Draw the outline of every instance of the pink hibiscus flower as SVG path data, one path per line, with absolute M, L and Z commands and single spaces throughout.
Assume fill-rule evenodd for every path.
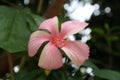
M 88 60 L 89 52 L 89 48 L 86 44 L 82 43 L 79 41 L 71 41 L 66 39 L 69 35 L 77 33 L 86 27 L 89 24 L 82 22 L 74 21 L 70 21 L 64 22 L 61 26 L 61 30 L 58 29 L 58 19 L 57 17 L 53 17 L 53 18 L 48 19 L 44 21 L 44 22 L 40 24 L 39 29 L 39 30 L 34 32 L 31 36 L 28 44 L 28 53 L 30 57 L 32 57 L 36 54 L 38 50 L 44 42 L 49 41 L 45 46 L 42 51 L 39 59 L 38 66 L 48 70 L 57 69 L 63 66 L 62 55 L 59 50 L 58 48 L 59 48 L 65 52 L 65 53 L 74 64 L 78 66 L 78 67 L 82 65 L 87 58 Z

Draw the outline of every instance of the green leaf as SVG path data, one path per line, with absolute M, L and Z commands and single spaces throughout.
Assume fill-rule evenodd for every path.
M 106 69 L 102 69 L 100 70 L 96 73 L 96 77 L 97 75 L 98 77 L 110 80 L 120 80 L 120 73 L 118 72 Z
M 37 27 L 39 26 L 42 21 L 43 23 L 44 18 L 41 17 L 37 15 L 31 13 L 27 13 L 26 15 L 25 13 L 26 20 L 28 23 L 30 27 L 31 32 L 32 31 L 34 31 L 39 28 Z
M 37 15 L 33 14 L 30 13 L 29 15 L 34 19 L 35 23 L 39 26 L 41 22 L 43 22 L 45 19 Z
M 97 34 L 102 35 L 106 34 L 105 33 L 104 30 L 100 28 L 94 28 L 91 30 Z
M 96 76 L 100 78 L 106 79 L 109 80 L 120 80 L 120 73 L 112 70 L 106 69 L 100 69 L 94 64 L 89 60 L 87 60 L 84 65 L 87 66 L 92 67 L 93 68 L 93 72 L 95 75 Z
M 11 53 L 20 52 L 18 51 L 23 51 L 27 50 L 27 46 L 29 39 L 30 34 L 37 29 L 37 26 L 38 24 L 35 23 L 37 23 L 39 22 L 40 25 L 40 23 L 42 20 L 42 19 L 40 19 L 41 21 L 40 21 L 36 22 L 34 19 L 36 17 L 32 16 L 31 18 L 31 14 L 34 15 L 31 13 L 20 11 L 16 9 L 4 6 L 0 6 L 0 48 L 1 48 Z
M 107 41 L 111 42 L 114 41 L 118 41 L 119 39 L 119 37 L 118 36 L 114 36 L 110 35 L 112 36 L 106 36 Z

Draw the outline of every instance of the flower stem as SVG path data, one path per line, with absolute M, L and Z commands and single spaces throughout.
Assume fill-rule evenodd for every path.
M 20 66 L 20 70 L 24 65 L 25 63 L 25 57 L 22 57 L 19 65 Z
M 14 80 L 14 75 L 13 66 L 14 68 L 13 63 L 12 56 L 9 52 L 8 55 L 8 61 L 10 74 L 10 80 Z

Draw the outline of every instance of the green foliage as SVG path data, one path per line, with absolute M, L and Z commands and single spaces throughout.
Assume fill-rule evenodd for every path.
M 47 80 L 54 80 L 52 79 L 59 80 L 65 80 L 65 77 L 64 72 L 63 72 L 59 70 L 54 70 L 56 71 L 51 71 L 48 77 L 47 76 Z
M 119 34 L 119 30 L 120 30 L 119 26 L 112 26 L 112 27 L 108 24 L 106 22 L 106 25 L 105 23 L 103 27 L 96 27 L 92 29 L 93 31 L 92 32 L 93 36 L 91 41 L 95 41 L 92 43 L 94 43 L 94 47 L 98 48 L 99 50 L 103 50 L 102 54 L 104 51 L 105 55 L 107 52 L 107 54 L 116 55 L 120 55 L 119 51 L 120 51 L 119 47 L 120 49 L 119 44 L 120 46 L 119 39 L 120 41 Z
M 94 75 L 99 78 L 103 79 L 112 80 L 120 80 L 120 73 L 119 72 L 108 69 L 99 69 L 95 64 L 88 60 L 89 61 L 86 61 L 84 65 L 87 66 L 91 67 L 93 70 Z
M 102 30 L 104 29 L 98 28 L 93 28 L 93 31 L 98 34 L 100 35 L 104 35 L 106 33 Z
M 18 51 L 23 51 L 27 50 L 27 45 L 29 38 L 29 37 L 31 33 L 32 32 L 36 30 L 38 26 L 38 24 L 40 24 L 43 19 L 39 16 L 33 14 L 29 12 L 22 10 L 24 11 L 21 11 L 17 9 L 9 7 L 4 6 L 0 6 L 0 48 L 1 48 L 11 53 L 20 52 Z
M 84 80 L 81 75 L 79 71 L 77 72 L 76 72 L 75 76 L 71 77 L 72 76 L 68 76 L 67 80 Z
M 45 75 L 43 70 L 39 69 L 31 70 L 33 71 L 28 71 L 24 69 L 21 69 L 20 72 L 15 75 L 15 80 L 46 80 L 46 75 Z
M 91 67 L 92 68 L 94 73 L 98 71 L 99 69 L 96 65 L 89 60 L 88 60 L 86 61 L 85 61 L 84 65 L 87 66 Z

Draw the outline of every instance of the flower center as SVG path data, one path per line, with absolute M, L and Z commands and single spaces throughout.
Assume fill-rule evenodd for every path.
M 53 42 L 57 47 L 61 48 L 65 46 L 65 40 L 61 38 L 58 36 L 53 38 Z

